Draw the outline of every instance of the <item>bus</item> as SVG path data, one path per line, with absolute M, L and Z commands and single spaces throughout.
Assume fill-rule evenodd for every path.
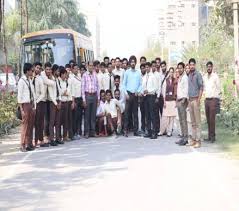
M 55 29 L 51 30 L 47 30 L 29 33 L 22 37 L 21 46 L 21 68 L 25 62 L 30 63 L 40 62 L 43 64 L 47 62 L 54 64 L 65 66 L 65 64 L 68 64 L 70 60 L 74 60 L 79 65 L 83 62 L 87 63 L 89 61 L 94 61 L 94 55 L 93 46 L 92 42 L 90 38 L 83 35 L 70 29 Z

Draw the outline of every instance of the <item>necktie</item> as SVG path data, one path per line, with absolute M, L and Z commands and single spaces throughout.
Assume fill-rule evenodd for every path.
M 29 79 L 27 79 L 29 88 L 30 97 L 30 101 L 33 101 L 33 99 L 31 87 Z
M 57 95 L 57 100 L 59 97 L 59 91 L 57 83 L 57 80 L 58 80 L 58 84 L 59 83 L 59 79 L 58 79 L 57 78 L 55 82 L 56 82 Z
M 109 74 L 110 77 L 109 86 L 110 91 L 112 89 L 111 78 L 111 76 L 113 75 Z

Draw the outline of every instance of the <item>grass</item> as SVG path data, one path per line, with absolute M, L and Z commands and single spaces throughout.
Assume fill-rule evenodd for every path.
M 216 132 L 216 137 L 217 141 L 216 143 L 219 147 L 221 149 L 225 152 L 229 154 L 230 157 L 234 158 L 239 159 L 239 135 L 234 133 L 233 132 L 233 131 L 226 127 L 223 123 L 218 120 L 217 119 Z M 207 131 L 207 126 L 206 123 L 203 127 L 204 132 Z

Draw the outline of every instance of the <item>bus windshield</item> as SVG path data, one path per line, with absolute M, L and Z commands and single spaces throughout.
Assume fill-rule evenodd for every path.
M 51 39 L 53 38 L 49 39 L 35 39 L 34 41 L 26 42 L 23 45 L 23 63 L 27 62 L 30 63 L 39 62 L 43 63 L 50 62 L 53 64 L 56 64 L 65 66 L 70 60 L 74 58 L 74 49 L 73 40 L 68 38 L 57 38 Z

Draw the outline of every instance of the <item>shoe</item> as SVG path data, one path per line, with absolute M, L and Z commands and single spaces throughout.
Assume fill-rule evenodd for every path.
M 191 141 L 189 146 L 195 147 L 193 146 L 196 145 L 197 142 L 194 140 Z
M 89 139 L 89 134 L 86 134 L 85 137 L 85 139 Z
M 187 140 L 183 140 L 183 141 L 179 143 L 179 146 L 184 146 L 188 144 L 188 141 Z
M 52 146 L 57 146 L 58 145 L 55 141 L 51 141 L 50 144 Z
M 160 132 L 159 134 L 158 132 L 158 136 L 162 136 L 164 135 Z
M 139 132 L 134 132 L 134 136 L 141 136 Z
M 200 148 L 201 146 L 201 142 L 199 141 L 197 141 L 195 145 L 192 147 L 196 148 Z
M 126 132 L 124 132 L 124 137 L 128 137 L 128 133 Z
M 155 134 L 151 136 L 150 139 L 157 139 L 157 135 Z
M 33 151 L 35 149 L 29 146 L 28 147 L 27 146 L 25 150 L 28 151 Z
M 167 137 L 172 137 L 172 134 L 167 134 Z
M 49 147 L 49 143 L 42 143 L 44 144 L 40 144 L 40 147 Z
M 179 144 L 185 140 L 183 139 L 181 139 L 177 141 L 176 140 L 175 144 Z
M 25 147 L 20 147 L 20 151 L 23 152 L 27 152 L 27 151 Z
M 58 140 L 56 140 L 56 143 L 59 144 L 64 144 L 64 141 Z
M 153 136 L 149 133 L 146 133 L 144 136 L 144 138 L 151 138 Z

